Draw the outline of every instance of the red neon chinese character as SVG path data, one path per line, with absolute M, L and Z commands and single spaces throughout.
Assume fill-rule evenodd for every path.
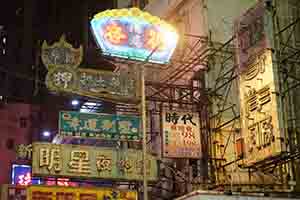
M 186 129 L 188 132 L 192 132 L 192 127 L 191 126 L 187 126 Z
M 28 186 L 27 185 L 31 184 L 31 175 L 28 171 L 28 173 L 25 174 L 27 175 L 22 175 L 18 176 L 18 180 L 19 178 L 18 183 L 20 185 Z
M 128 41 L 128 36 L 126 32 L 122 26 L 116 22 L 109 23 L 111 24 L 106 25 L 104 32 L 104 38 L 108 40 L 111 43 L 117 45 L 123 44 Z
M 175 125 L 171 125 L 171 130 L 177 130 L 177 126 Z

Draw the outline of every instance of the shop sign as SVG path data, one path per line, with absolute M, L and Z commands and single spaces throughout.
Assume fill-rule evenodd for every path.
M 16 146 L 16 151 L 17 157 L 18 159 L 27 160 L 31 160 L 32 154 L 32 145 L 30 144 L 20 144 Z
M 26 186 L 33 184 L 40 184 L 41 182 L 41 180 L 37 178 L 33 178 L 31 174 L 31 166 L 29 165 L 25 165 L 13 164 L 12 167 L 12 177 L 11 175 L 12 184 Z
M 27 190 L 27 200 L 44 200 L 48 199 L 55 200 L 137 200 L 137 192 L 135 191 L 124 190 L 120 190 L 108 188 L 87 188 L 65 187 L 33 186 L 29 186 Z
M 71 94 L 79 95 L 94 98 L 102 99 L 110 101 L 119 101 L 129 103 L 136 103 L 139 99 L 139 77 L 138 72 L 133 66 L 130 70 L 122 69 L 118 72 L 119 73 L 108 71 L 83 68 L 78 68 L 82 60 L 82 48 L 74 49 L 71 44 L 67 43 L 63 37 L 57 42 L 50 46 L 45 41 L 42 47 L 42 60 L 48 71 L 46 78 L 46 84 L 49 90 L 56 93 Z
M 201 154 L 200 132 L 199 119 L 199 113 L 189 112 L 167 111 L 163 111 L 163 120 L 162 124 L 163 132 L 163 156 L 171 158 L 200 158 Z
M 66 111 L 62 111 L 59 115 L 59 134 L 65 136 L 73 136 L 85 138 L 110 139 L 120 140 L 140 140 L 140 118 L 136 116 L 122 115 L 97 114 L 95 113 L 86 113 Z
M 272 50 L 265 50 L 261 55 L 257 56 L 253 63 L 248 66 L 246 71 L 240 75 L 240 89 L 241 111 L 241 127 L 242 135 L 245 141 L 244 165 L 252 165 L 260 161 L 274 157 L 279 155 L 286 150 L 284 139 L 282 112 L 280 105 L 280 97 L 278 94 L 279 89 L 278 87 L 275 66 L 272 60 Z
M 155 63 L 168 63 L 176 47 L 178 39 L 178 36 L 175 29 L 170 25 L 157 17 L 152 15 L 137 8 L 133 8 L 129 9 L 115 9 L 102 12 L 95 15 L 91 22 L 92 31 L 98 44 L 101 48 L 103 54 L 124 58 L 143 61 L 147 61 Z
M 32 172 L 33 176 L 64 177 L 68 177 L 90 179 L 105 179 L 128 180 L 143 180 L 143 155 L 141 150 L 129 149 L 128 150 L 102 147 L 95 147 L 78 145 L 74 145 L 43 143 L 33 143 L 33 151 Z M 148 154 L 146 159 L 147 173 L 147 177 L 149 181 L 155 181 L 157 178 L 157 161 L 154 156 Z

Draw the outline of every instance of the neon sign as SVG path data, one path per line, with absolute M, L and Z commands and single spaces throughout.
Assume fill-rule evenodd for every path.
M 31 170 L 31 166 L 27 165 L 20 165 L 14 164 L 12 167 L 12 184 L 20 185 L 25 186 L 33 184 L 40 184 L 40 181 L 41 180 L 32 178 Z
M 22 185 L 26 186 L 31 184 L 32 180 L 31 173 L 29 172 L 25 174 L 23 174 L 18 176 L 18 183 L 16 184 L 21 185 Z
M 168 63 L 176 47 L 178 39 L 178 35 L 173 27 L 155 16 L 153 16 L 136 8 L 130 8 L 132 9 L 109 10 L 96 14 L 91 22 L 92 31 L 98 44 L 102 48 L 103 54 L 107 55 L 120 57 L 143 61 L 147 59 L 150 54 L 151 56 L 148 61 L 155 63 Z

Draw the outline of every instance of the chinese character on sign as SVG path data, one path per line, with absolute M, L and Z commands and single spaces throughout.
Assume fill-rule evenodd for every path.
M 270 89 L 268 86 L 263 88 L 258 92 L 259 98 L 258 96 L 260 106 L 262 107 L 265 104 L 271 101 Z
M 249 112 L 252 112 L 256 110 L 256 109 L 260 111 L 263 108 L 261 107 L 271 101 L 270 87 L 264 87 L 257 92 L 254 90 L 252 90 L 250 91 L 248 97 L 247 95 L 247 100 L 246 105 L 247 103 L 247 110 L 249 116 Z
M 60 149 L 52 148 L 54 149 L 45 148 L 41 148 L 40 151 L 40 155 L 39 166 L 42 167 L 46 166 L 49 171 L 53 169 L 56 173 L 61 171 L 62 165 L 61 161 L 62 162 L 60 153 Z
M 87 119 L 89 120 L 85 120 L 84 123 L 84 129 L 86 129 L 92 131 L 98 131 L 97 126 L 97 119 Z
M 103 171 L 107 171 L 111 172 L 112 170 L 112 160 L 106 156 L 102 155 L 98 155 L 100 156 L 97 156 L 96 164 L 97 168 L 97 170 L 101 172 Z
M 137 163 L 137 170 L 140 175 L 143 175 L 143 160 L 138 160 Z M 146 174 L 149 175 L 150 175 L 151 162 L 150 160 L 146 160 Z
M 105 195 L 103 196 L 103 200 L 117 200 L 118 198 L 118 192 L 116 191 L 112 191 L 109 195 Z
M 69 83 L 72 81 L 72 77 L 73 77 L 72 73 L 68 72 L 58 72 L 53 75 L 54 77 L 54 82 L 55 86 L 60 87 L 67 88 L 69 87 Z
M 32 180 L 31 173 L 28 172 L 28 173 L 20 175 L 19 177 L 18 175 L 18 182 L 16 182 L 20 185 L 22 185 L 26 186 L 30 184 L 31 184 Z
M 35 191 L 33 192 L 32 193 L 32 198 L 30 199 L 35 200 L 52 200 L 52 198 L 53 192 L 47 192 Z
M 91 172 L 90 166 L 89 153 L 88 151 L 79 150 L 75 150 L 71 152 L 71 160 L 69 163 L 69 167 L 70 167 L 69 171 L 73 173 L 88 174 L 92 173 Z
M 120 82 L 119 77 L 112 77 L 110 84 L 111 84 L 111 87 L 116 88 L 120 86 Z
M 266 147 L 270 145 L 274 140 L 275 139 L 273 133 L 272 117 L 269 116 L 269 117 L 259 122 L 255 123 L 248 128 L 249 132 L 249 138 L 250 142 L 249 147 L 250 145 L 249 152 L 253 152 L 255 146 L 258 150 Z
M 132 123 L 130 121 L 119 121 L 119 130 L 121 134 L 128 133 L 132 132 L 131 131 L 131 129 Z
M 17 153 L 18 157 L 22 159 L 26 159 L 30 160 L 32 155 L 32 146 L 31 144 L 29 145 L 21 144 L 17 146 Z
M 97 194 L 93 193 L 91 194 L 80 194 L 79 199 L 80 200 L 97 200 Z
M 69 193 L 65 192 L 57 192 L 56 195 L 56 200 L 74 200 L 76 199 L 76 195 L 75 193 L 67 192 Z
M 261 130 L 261 146 L 265 147 L 271 145 L 272 141 L 273 142 L 275 138 L 273 134 L 273 128 L 272 121 L 272 117 L 270 117 L 260 122 Z
M 133 169 L 133 165 L 131 161 L 129 160 L 128 160 L 123 159 L 119 161 L 119 165 L 120 171 L 124 172 L 125 173 L 131 173 Z
M 180 117 L 176 112 L 172 113 L 168 113 L 167 111 L 165 118 L 166 122 L 172 123 L 171 122 L 174 124 L 177 124 Z
M 68 122 L 70 126 L 71 127 L 75 130 L 79 130 L 78 129 L 80 125 L 80 120 L 76 117 L 72 118 L 71 118 L 69 122 Z
M 102 123 L 102 129 L 106 131 L 108 131 L 112 129 L 113 127 L 113 122 L 110 120 L 103 120 Z
M 193 115 L 189 114 L 185 114 L 187 115 L 183 115 L 181 119 L 182 121 L 183 119 L 185 125 L 187 122 L 188 120 L 192 125 L 197 126 L 195 125 L 197 124 L 192 121 L 193 117 Z

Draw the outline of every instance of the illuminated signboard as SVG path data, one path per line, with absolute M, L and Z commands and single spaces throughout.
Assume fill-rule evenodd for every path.
M 53 45 L 48 45 L 45 41 L 42 47 L 42 60 L 48 71 L 46 78 L 46 84 L 49 90 L 56 93 L 73 94 L 94 98 L 102 99 L 112 101 L 118 101 L 129 103 L 134 103 L 138 102 L 140 98 L 139 91 L 140 91 L 138 70 L 133 67 L 129 69 L 122 69 L 117 73 L 102 70 L 97 70 L 82 68 L 77 68 L 80 64 L 82 60 L 82 48 L 74 49 L 71 44 L 67 43 L 64 37 L 62 37 L 59 42 L 54 43 Z
M 12 167 L 12 184 L 21 185 L 25 186 L 33 184 L 40 184 L 40 180 L 38 179 L 32 178 L 31 171 L 31 166 L 27 165 L 21 165 L 13 164 Z
M 136 72 L 132 71 L 121 70 L 120 73 L 117 73 L 105 71 L 88 69 L 77 69 L 66 67 L 52 67 L 49 71 L 46 78 L 46 84 L 49 89 L 54 92 L 59 93 L 65 93 L 74 94 L 111 101 L 120 101 L 128 103 L 134 102 L 138 102 L 140 97 L 139 94 L 138 76 Z
M 163 156 L 171 158 L 200 158 L 201 154 L 200 132 L 199 119 L 199 113 L 188 112 L 164 111 L 163 114 Z
M 39 200 L 43 199 L 60 200 L 137 200 L 137 192 L 128 190 L 120 190 L 108 188 L 91 188 L 59 187 L 36 186 L 30 186 L 27 190 L 27 200 Z
M 131 149 L 126 150 L 120 149 L 74 145 L 65 145 L 67 144 L 60 145 L 48 143 L 34 143 L 33 146 L 32 173 L 36 176 L 62 177 L 106 179 L 129 180 L 142 180 L 143 178 L 142 168 L 143 164 L 143 160 L 142 151 Z M 157 162 L 154 156 L 148 154 L 146 161 L 148 180 L 153 181 L 157 179 Z
M 117 9 L 104 11 L 95 15 L 91 22 L 92 31 L 99 46 L 101 47 L 103 54 L 120 57 L 144 61 L 152 52 L 154 52 L 151 56 L 148 61 L 156 63 L 168 63 L 176 47 L 178 39 L 178 35 L 173 27 L 157 17 L 151 15 L 136 8 L 132 8 L 130 9 Z
M 238 19 L 235 25 L 237 40 L 236 56 L 240 69 L 240 73 L 241 127 L 242 135 L 245 141 L 244 157 L 243 164 L 248 166 L 256 164 L 257 162 L 276 157 L 286 150 L 282 112 L 280 104 L 278 73 L 276 63 L 273 62 L 274 56 L 271 49 L 273 45 L 272 43 L 273 39 L 272 14 L 265 7 L 264 1 L 259 1 L 254 7 L 250 9 Z
M 46 41 L 43 41 L 41 58 L 44 65 L 49 69 L 53 67 L 68 67 L 75 68 L 79 66 L 82 61 L 83 53 L 83 49 L 81 45 L 78 49 L 73 48 L 73 46 L 67 42 L 64 35 L 62 35 L 62 36 L 58 42 L 56 42 L 52 45 L 48 45 Z
M 59 115 L 59 134 L 65 136 L 76 136 L 88 138 L 112 139 L 123 140 L 140 140 L 140 121 L 139 117 L 134 116 L 116 115 L 100 114 L 90 113 L 72 112 L 68 111 L 62 111 Z
M 265 50 L 261 55 L 256 57 L 254 61 L 240 77 L 240 88 L 241 110 L 241 125 L 242 135 L 245 139 L 245 158 L 244 163 L 247 165 L 252 165 L 258 162 L 272 157 L 276 157 L 286 150 L 286 146 L 284 141 L 282 114 L 279 104 L 280 100 L 278 95 L 278 88 L 276 82 L 276 77 L 274 69 L 274 64 L 272 60 L 272 54 L 271 50 Z

